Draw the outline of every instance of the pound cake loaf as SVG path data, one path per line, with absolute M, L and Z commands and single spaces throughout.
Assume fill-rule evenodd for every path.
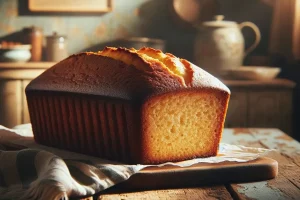
M 133 49 L 107 47 L 102 51 L 95 53 L 89 52 L 73 55 L 50 68 L 31 82 L 26 89 L 27 100 L 35 141 L 41 144 L 95 156 L 107 159 L 129 163 L 152 164 L 180 161 L 201 157 L 215 156 L 217 153 L 226 114 L 230 93 L 229 89 L 216 78 L 186 60 L 174 56 L 151 48 Z

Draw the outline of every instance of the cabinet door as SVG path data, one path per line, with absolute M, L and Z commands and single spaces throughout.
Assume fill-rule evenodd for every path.
M 284 91 L 286 92 L 281 92 L 278 94 L 279 96 L 280 105 L 279 110 L 279 129 L 280 129 L 286 133 L 291 135 L 291 137 L 293 133 L 292 126 L 292 120 L 293 102 L 293 98 L 292 91 Z
M 280 94 L 277 92 L 269 92 L 263 91 L 265 92 L 249 92 L 249 127 L 266 128 L 279 128 L 280 120 L 280 98 L 279 100 Z
M 230 98 L 229 105 L 225 122 L 225 127 L 229 127 L 227 128 L 234 127 L 247 127 L 247 96 L 246 92 L 236 91 L 232 91 L 231 97 Z
M 22 95 L 21 88 L 22 88 L 21 84 L 22 84 L 20 80 L 2 80 L 0 83 L 0 124 L 10 128 L 14 126 L 18 125 L 22 123 L 22 108 L 21 93 Z

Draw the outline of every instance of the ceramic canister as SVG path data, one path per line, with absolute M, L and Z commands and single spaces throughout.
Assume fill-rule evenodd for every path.
M 254 49 L 259 44 L 260 40 L 260 32 L 257 26 L 250 22 L 244 22 L 240 24 L 232 21 L 223 21 L 224 16 L 218 15 L 214 21 L 203 22 L 199 28 L 199 32 L 196 38 L 194 49 L 195 55 L 195 63 L 199 66 L 212 74 L 217 76 L 221 76 L 225 75 L 228 70 L 237 68 L 241 66 L 243 62 L 244 56 Z M 242 34 L 241 29 L 246 26 L 252 28 L 256 35 L 256 39 L 254 43 L 245 51 L 244 38 Z
M 66 37 L 61 35 L 59 35 L 55 32 L 52 34 L 54 35 L 48 36 L 46 38 L 47 45 L 46 50 L 46 60 L 48 61 L 52 61 L 56 62 L 60 61 L 64 59 L 68 56 L 67 48 Z

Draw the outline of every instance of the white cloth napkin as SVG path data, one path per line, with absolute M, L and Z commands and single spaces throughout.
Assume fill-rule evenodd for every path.
M 114 185 L 127 180 L 132 175 L 149 165 L 126 165 L 119 163 L 98 158 L 39 145 L 34 142 L 33 135 L 30 124 L 17 126 L 13 130 L 0 126 L 0 199 L 58 199 L 78 196 L 93 195 Z M 195 159 L 176 163 L 166 163 L 156 166 L 171 165 L 175 165 L 179 167 L 183 167 L 190 166 L 197 163 L 219 163 L 224 161 L 241 162 L 246 162 L 265 155 L 271 150 L 266 149 L 238 146 L 221 143 L 219 147 L 219 154 L 215 157 Z M 6 151 L 6 146 L 1 144 L 10 144 L 17 147 L 17 151 Z

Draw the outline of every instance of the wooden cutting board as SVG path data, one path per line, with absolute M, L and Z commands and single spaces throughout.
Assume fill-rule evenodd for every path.
M 170 165 L 161 167 L 149 167 L 144 169 L 133 175 L 127 180 L 114 186 L 112 189 L 128 189 L 132 190 L 143 189 L 159 189 L 176 188 L 191 187 L 205 185 L 248 182 L 261 181 L 271 179 L 276 177 L 278 173 L 278 161 L 266 157 L 262 157 L 255 160 L 247 162 L 225 162 L 212 164 L 208 163 L 203 163 L 197 164 L 187 167 L 179 167 Z M 1 144 L 9 150 L 20 150 L 28 147 L 18 145 L 11 143 L 7 143 L 5 144 Z
M 155 167 L 151 167 L 144 169 L 130 177 L 128 180 L 115 186 L 115 188 L 126 189 L 158 189 L 190 187 L 196 186 L 218 184 L 222 184 L 238 182 L 239 183 L 244 182 L 261 181 L 271 179 L 276 177 L 278 173 L 278 161 L 265 157 L 263 157 L 252 161 L 243 163 L 233 162 L 226 162 L 214 164 L 196 164 L 192 166 L 183 168 L 173 166 Z

